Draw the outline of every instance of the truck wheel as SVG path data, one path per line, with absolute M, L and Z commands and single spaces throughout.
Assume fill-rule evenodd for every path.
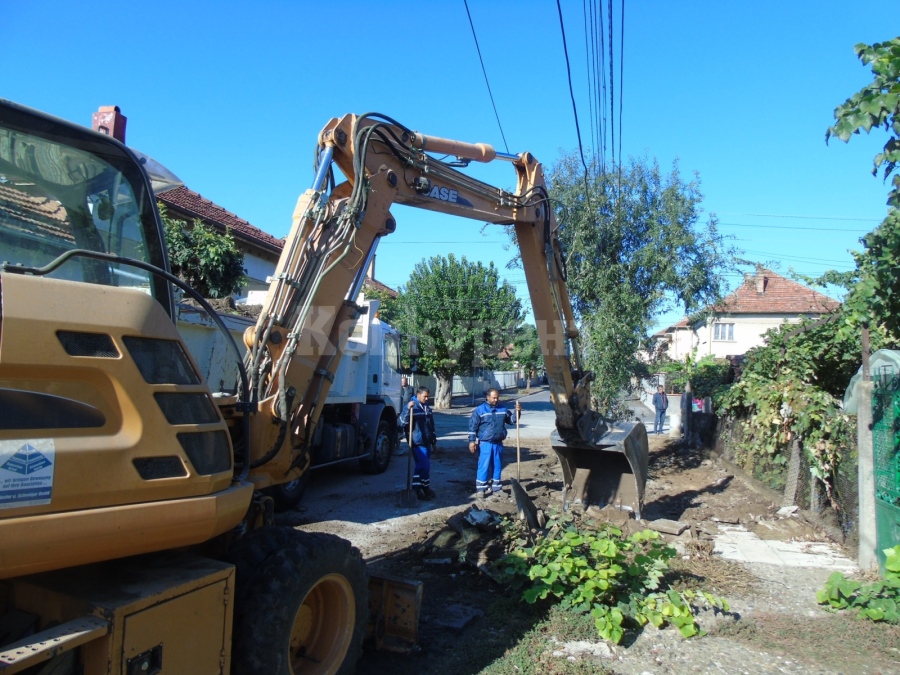
M 264 489 L 263 492 L 273 499 L 275 511 L 279 513 L 293 509 L 299 503 L 302 498 L 309 481 L 309 471 L 307 470 L 301 477 L 289 482 Z
M 374 474 L 379 474 L 384 472 L 388 467 L 390 460 L 396 441 L 396 433 L 393 433 L 391 426 L 386 420 L 380 420 L 378 427 L 372 456 L 360 461 L 362 469 L 367 473 Z
M 288 528 L 268 527 L 251 534 L 236 546 L 232 558 L 236 566 L 236 590 L 232 658 L 234 675 L 323 675 L 354 673 L 360 654 L 367 621 L 367 583 L 365 567 L 358 550 L 347 541 L 330 534 L 301 532 Z

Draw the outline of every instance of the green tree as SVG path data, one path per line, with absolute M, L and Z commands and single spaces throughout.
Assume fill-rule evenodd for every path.
M 435 407 L 450 408 L 452 376 L 468 372 L 472 367 L 497 354 L 512 341 L 516 328 L 521 321 L 522 309 L 513 287 L 505 281 L 500 280 L 498 271 L 492 263 L 487 266 L 450 255 L 446 257 L 435 256 L 416 265 L 407 284 L 397 298 L 397 325 L 403 333 L 418 336 L 420 355 L 418 367 L 436 377 Z
M 509 357 L 518 363 L 525 371 L 526 387 L 530 390 L 532 376 L 536 375 L 543 366 L 543 355 L 536 327 L 531 324 L 524 324 L 516 330 L 513 342 L 513 348 Z
M 170 263 L 173 272 L 206 298 L 222 298 L 236 293 L 244 281 L 243 254 L 238 248 L 230 231 L 223 234 L 196 218 L 190 228 L 185 221 L 170 217 L 164 204 L 158 203 L 159 209 L 163 222 Z
M 863 65 L 870 65 L 874 76 L 872 81 L 834 110 L 835 124 L 826 131 L 826 143 L 833 135 L 846 142 L 855 134 L 859 134 L 861 130 L 869 133 L 872 128 L 883 128 L 890 135 L 882 151 L 874 158 L 873 175 L 877 175 L 879 169 L 883 169 L 883 178 L 886 182 L 900 161 L 900 37 L 888 41 L 871 45 L 858 44 L 853 48 Z M 893 176 L 888 204 L 895 208 L 900 207 L 900 174 Z
M 379 318 L 391 325 L 396 325 L 398 309 L 397 299 L 386 290 L 364 283 L 363 292 L 367 299 L 378 300 L 381 302 L 379 309 Z
M 568 273 L 567 286 L 582 327 L 585 363 L 597 376 L 592 390 L 602 410 L 608 409 L 624 387 L 647 370 L 638 353 L 648 347 L 648 333 L 656 317 L 678 305 L 688 314 L 719 300 L 724 293 L 724 274 L 733 266 L 733 250 L 719 233 L 714 215 L 703 220 L 699 177 L 686 182 L 676 165 L 665 175 L 656 161 L 633 159 L 623 166 L 589 167 L 587 181 L 577 152 L 563 156 L 550 173 L 550 192 L 557 205 L 560 240 Z

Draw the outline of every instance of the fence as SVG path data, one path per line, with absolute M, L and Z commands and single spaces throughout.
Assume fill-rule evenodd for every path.
M 482 371 L 484 373 L 467 376 L 455 375 L 452 381 L 451 396 L 474 396 L 481 399 L 487 390 L 494 387 L 501 391 L 518 388 L 521 377 L 520 371 Z M 436 379 L 432 376 L 414 375 L 411 382 L 414 387 L 425 386 L 432 392 L 436 392 Z
M 900 543 L 900 384 L 896 375 L 890 373 L 874 379 L 874 388 L 872 401 L 873 423 L 872 431 L 875 489 L 875 514 L 878 557 L 881 558 L 881 550 Z
M 825 483 L 813 474 L 800 441 L 796 440 L 776 454 L 766 455 L 746 451 L 743 446 L 752 443 L 753 439 L 745 436 L 741 424 L 742 418 L 724 417 L 718 423 L 716 449 L 724 457 L 770 488 L 782 493 L 782 505 L 796 505 L 812 514 L 823 523 L 835 528 L 839 528 L 848 544 L 858 541 L 858 455 L 855 441 L 840 451 L 840 460 L 837 471 L 830 479 L 832 494 L 829 501 Z

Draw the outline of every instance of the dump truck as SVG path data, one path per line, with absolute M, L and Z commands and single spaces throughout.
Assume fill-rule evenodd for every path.
M 0 103 L 0 673 L 45 672 L 68 675 L 199 674 L 273 675 L 353 672 L 367 633 L 385 647 L 415 635 L 415 610 L 422 586 L 403 597 L 387 581 L 369 580 L 358 549 L 336 536 L 276 527 L 266 489 L 301 479 L 308 469 L 340 359 L 364 309 L 356 302 L 378 241 L 397 230 L 390 206 L 400 203 L 513 228 L 524 268 L 557 420 L 552 444 L 564 468 L 566 506 L 594 504 L 640 512 L 647 467 L 647 438 L 644 426 L 608 421 L 590 407 L 590 374 L 581 366 L 577 327 L 566 290 L 555 215 L 540 164 L 530 153 L 503 154 L 486 144 L 471 144 L 418 133 L 382 114 L 348 115 L 328 121 L 318 138 L 313 186 L 301 195 L 261 315 L 243 334 L 246 356 L 231 342 L 240 381 L 236 392 L 211 389 L 176 328 L 173 285 L 206 308 L 226 337 L 231 334 L 202 297 L 171 273 L 152 186 L 154 164 L 112 138 L 7 101 Z M 517 175 L 516 192 L 498 189 L 462 173 L 434 154 L 478 161 L 508 160 Z
M 356 300 L 362 311 L 343 351 L 323 408 L 322 421 L 312 442 L 310 469 L 357 461 L 366 474 L 379 474 L 387 470 L 392 456 L 398 447 L 397 424 L 400 414 L 401 355 L 409 339 L 379 317 L 381 301 L 367 298 L 362 294 Z M 229 351 L 226 339 L 206 312 L 192 304 L 177 303 L 177 326 L 182 338 L 206 380 L 220 391 L 234 392 L 238 381 L 237 363 Z M 299 479 L 267 488 L 266 493 L 273 498 L 276 512 L 285 511 L 295 506 L 302 497 L 310 472 L 306 472 Z M 256 322 L 245 315 L 219 313 L 219 317 L 236 341 Z

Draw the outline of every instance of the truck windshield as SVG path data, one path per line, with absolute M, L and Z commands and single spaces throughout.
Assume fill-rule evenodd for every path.
M 67 250 L 78 248 L 132 257 L 164 268 L 165 264 L 152 198 L 140 169 L 133 158 L 120 146 L 75 127 L 65 126 L 15 108 L 0 107 L 0 260 L 30 266 L 43 266 Z M 166 292 L 165 287 L 142 269 L 83 258 L 73 258 L 49 275 L 55 278 L 107 285 L 132 287 L 156 296 Z

